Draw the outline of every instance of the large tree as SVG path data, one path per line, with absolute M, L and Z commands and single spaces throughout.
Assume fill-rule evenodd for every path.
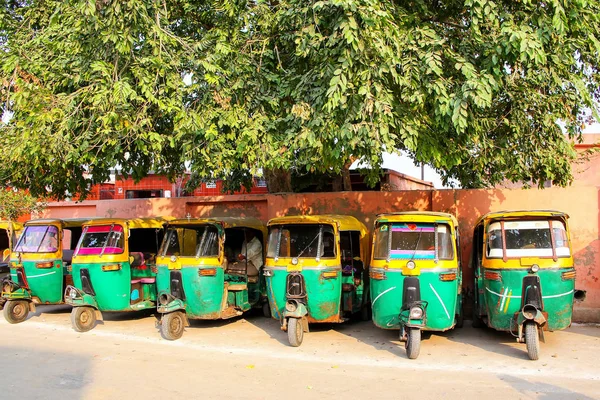
M 446 179 L 455 178 L 465 187 L 487 187 L 506 180 L 567 185 L 572 179 L 570 163 L 576 155 L 570 141 L 579 137 L 586 108 L 597 117 L 598 83 L 600 10 L 599 1 L 481 1 L 272 0 L 230 0 L 210 2 L 185 0 L 5 1 L 0 16 L 1 95 L 4 106 L 15 114 L 7 125 L 0 127 L 0 142 L 5 150 L 0 157 L 0 177 L 14 186 L 27 187 L 36 195 L 51 190 L 55 196 L 85 192 L 90 182 L 103 180 L 115 164 L 138 179 L 151 169 L 175 177 L 188 166 L 197 178 L 220 177 L 234 187 L 262 171 L 285 191 L 291 172 L 342 172 L 354 158 L 372 166 L 368 179 L 377 180 L 383 152 L 407 151 L 416 161 L 434 166 Z

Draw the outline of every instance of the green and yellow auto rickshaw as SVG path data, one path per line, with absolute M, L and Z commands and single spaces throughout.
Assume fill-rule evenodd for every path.
M 567 328 L 571 323 L 576 276 L 567 221 L 568 215 L 558 211 L 536 210 L 490 212 L 479 219 L 474 230 L 472 261 L 475 276 L 473 322 L 475 327 L 486 325 L 497 330 L 511 332 L 520 344 L 525 342 L 529 358 L 536 361 L 539 357 L 539 339 L 543 339 L 543 330 L 555 331 Z
M 10 323 L 20 323 L 26 319 L 30 311 L 35 311 L 35 304 L 64 304 L 64 291 L 66 286 L 72 283 L 70 268 L 73 252 L 82 232 L 82 224 L 89 219 L 45 219 L 31 220 L 25 223 L 24 229 L 12 251 L 10 280 L 5 281 L 3 285 L 2 296 L 6 301 L 4 309 L 4 317 Z
M 174 340 L 182 337 L 185 326 L 189 326 L 189 319 L 226 319 L 238 316 L 254 307 L 263 307 L 264 312 L 269 312 L 262 273 L 264 261 L 264 245 L 266 237 L 266 227 L 262 222 L 254 218 L 236 217 L 216 217 L 201 219 L 187 219 L 175 220 L 168 223 L 165 236 L 157 260 L 158 312 L 162 314 L 160 325 L 161 334 L 165 339 Z
M 461 288 L 462 277 L 459 258 L 458 231 L 456 218 L 450 214 L 431 212 L 402 212 L 378 215 L 375 224 L 372 257 L 370 268 L 370 279 L 373 321 L 376 326 L 383 329 L 400 329 L 400 340 L 405 344 L 408 359 L 416 359 L 420 353 L 421 331 L 445 331 L 462 325 L 462 311 Z
M 66 288 L 65 295 L 66 302 L 73 306 L 71 321 L 73 329 L 79 332 L 89 331 L 94 327 L 97 319 L 102 319 L 102 311 L 121 312 L 156 308 L 156 268 L 155 261 L 159 246 L 164 236 L 163 227 L 168 219 L 158 217 L 129 219 L 123 218 L 101 218 L 84 224 L 81 238 L 74 253 L 72 267 L 73 285 Z
M 269 234 L 266 264 L 264 272 L 268 298 L 273 318 L 280 320 L 283 330 L 287 332 L 289 344 L 295 348 L 302 343 L 304 332 L 308 332 L 308 323 L 340 323 L 346 321 L 353 313 L 360 313 L 364 317 L 368 316 L 368 278 L 364 266 L 368 249 L 368 234 L 364 225 L 352 216 L 336 215 L 311 215 L 309 216 L 290 216 L 271 219 L 268 224 Z
M 0 220 L 0 250 L 1 254 L 0 267 L 0 292 L 4 290 L 2 282 L 6 279 L 10 277 L 10 259 L 11 251 L 19 236 L 23 228 L 22 224 L 18 222 Z M 2 310 L 6 300 L 0 293 L 0 310 Z

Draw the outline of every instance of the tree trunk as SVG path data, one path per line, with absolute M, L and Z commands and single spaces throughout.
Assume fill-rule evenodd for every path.
M 352 187 L 350 175 L 350 168 L 356 159 L 356 157 L 350 157 L 350 158 L 344 165 L 342 171 L 342 176 L 343 190 L 346 191 L 352 191 Z
M 292 192 L 291 175 L 290 171 L 280 168 L 275 169 L 266 169 L 264 172 L 265 180 L 266 180 L 269 193 L 273 193 Z

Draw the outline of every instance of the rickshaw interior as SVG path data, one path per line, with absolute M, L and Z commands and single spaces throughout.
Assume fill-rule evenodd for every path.
M 435 232 L 437 228 L 437 258 L 440 259 L 453 259 L 453 253 L 451 229 L 449 225 L 445 224 L 437 224 L 437 227 L 432 223 L 387 223 L 380 224 L 377 228 L 374 256 L 375 259 L 383 259 L 398 260 L 405 259 L 409 260 L 416 259 L 436 259 L 436 239 Z
M 510 258 L 529 257 L 551 257 L 555 254 L 559 257 L 566 257 L 570 256 L 569 244 L 565 226 L 562 221 L 554 220 L 513 220 L 515 221 L 493 222 L 487 228 L 488 239 L 487 254 L 487 258 L 503 258 L 503 254 L 504 240 L 505 240 L 506 257 Z
M 227 261 L 226 274 L 231 275 L 248 275 L 248 281 L 254 283 L 258 282 L 259 269 L 262 265 L 263 251 L 264 245 L 262 235 L 260 231 L 249 228 L 227 228 L 225 231 L 225 243 L 224 241 L 225 256 Z M 260 244 L 260 265 L 255 266 L 247 256 L 247 248 L 246 243 L 249 243 L 256 238 Z M 242 259 L 240 255 L 244 257 Z
M 305 224 L 291 224 L 272 227 L 269 235 L 268 258 L 280 257 L 293 258 L 315 258 L 319 257 L 324 258 L 335 258 L 336 254 L 334 230 L 331 225 Z M 322 243 L 322 249 L 318 255 L 318 246 Z
M 5 264 L 9 262 L 10 254 L 6 254 L 6 258 L 3 250 L 9 249 L 10 247 L 9 234 L 7 230 L 5 229 L 0 229 L 0 251 L 2 251 L 2 258 L 0 262 L 1 264 Z

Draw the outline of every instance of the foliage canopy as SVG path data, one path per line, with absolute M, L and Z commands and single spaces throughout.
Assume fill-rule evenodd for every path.
M 599 1 L 555 0 L 546 2 L 483 0 L 444 1 L 336 0 L 228 0 L 218 1 L 164 0 L 4 1 L 0 14 L 0 94 L 5 107 L 14 113 L 9 123 L 0 127 L 0 142 L 5 150 L 0 157 L 0 177 L 13 186 L 28 188 L 35 196 L 51 190 L 55 196 L 87 192 L 89 183 L 104 181 L 115 164 L 139 179 L 151 170 L 174 177 L 190 167 L 195 177 L 223 177 L 233 188 L 263 170 L 340 172 L 351 159 L 361 159 L 373 167 L 368 179 L 378 178 L 383 152 L 407 151 L 415 160 L 435 167 L 445 179 L 456 179 L 465 187 L 487 187 L 506 180 L 567 185 L 572 179 L 570 163 L 576 156 L 570 140 L 579 138 L 586 108 L 597 118 L 600 12 Z M 566 136 L 557 121 L 564 123 Z

